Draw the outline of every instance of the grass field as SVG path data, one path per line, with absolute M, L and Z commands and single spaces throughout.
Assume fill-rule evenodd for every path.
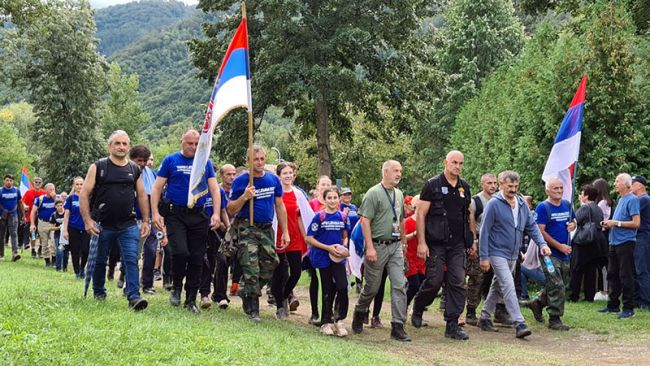
M 500 333 L 485 333 L 474 327 L 466 327 L 471 339 L 467 342 L 452 341 L 443 337 L 444 327 L 440 314 L 434 308 L 424 315 L 432 326 L 420 329 L 406 328 L 415 341 L 408 344 L 390 341 L 388 329 L 368 329 L 362 334 L 340 339 L 322 336 L 316 328 L 306 323 L 309 312 L 304 287 L 298 290 L 302 303 L 298 314 L 293 314 L 287 323 L 274 320 L 272 308 L 263 306 L 263 324 L 255 325 L 248 321 L 237 303 L 225 311 L 214 308 L 197 316 L 168 304 L 168 293 L 162 290 L 150 297 L 150 307 L 139 314 L 128 310 L 126 301 L 111 281 L 106 284 L 110 294 L 105 302 L 97 302 L 91 297 L 82 298 L 83 284 L 70 274 L 43 268 L 42 261 L 26 258 L 16 263 L 0 261 L 0 364 L 5 365 L 243 365 L 457 365 L 494 364 L 646 364 L 647 345 L 650 341 L 650 312 L 640 312 L 632 319 L 621 321 L 610 315 L 597 314 L 595 310 L 604 304 L 567 304 L 565 321 L 575 328 L 568 332 L 554 332 L 535 322 L 527 309 L 523 311 L 534 333 L 527 341 L 515 340 L 511 329 L 502 327 Z M 382 316 L 385 324 L 389 323 L 390 305 L 385 303 Z M 353 294 L 351 303 L 357 302 Z

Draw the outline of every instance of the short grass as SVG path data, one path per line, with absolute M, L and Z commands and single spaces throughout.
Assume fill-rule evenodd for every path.
M 109 295 L 106 302 L 97 302 L 91 297 L 83 298 L 82 281 L 76 281 L 70 273 L 60 273 L 42 267 L 42 262 L 27 258 L 16 263 L 0 262 L 0 360 L 2 365 L 156 365 L 351 365 L 404 364 L 398 357 L 376 347 L 352 341 L 322 336 L 314 326 L 275 321 L 266 313 L 260 326 L 250 323 L 240 309 L 221 311 L 213 309 L 196 316 L 168 304 L 168 295 L 163 290 L 150 298 L 149 308 L 139 314 L 128 310 L 126 301 L 112 283 L 108 283 Z

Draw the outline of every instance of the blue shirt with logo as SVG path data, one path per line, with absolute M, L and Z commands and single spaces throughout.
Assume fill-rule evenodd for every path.
M 43 195 L 35 199 L 33 206 L 38 209 L 38 219 L 42 221 L 49 222 L 51 216 L 55 211 L 55 199 L 51 198 L 46 195 Z
M 206 195 L 208 196 L 205 203 L 204 208 L 205 211 L 208 216 L 212 216 L 214 213 L 214 207 L 212 198 L 210 194 Z M 219 188 L 220 192 L 221 206 L 220 204 L 221 209 L 226 209 L 228 201 L 228 199 L 225 190 L 220 186 Z
M 79 201 L 79 197 L 75 192 L 70 196 L 69 196 L 64 205 L 64 209 L 69 211 L 69 220 L 68 227 L 78 230 L 84 230 L 85 226 L 80 212 Z
M 321 243 L 326 245 L 343 244 L 343 234 L 344 230 L 350 233 L 349 221 L 344 219 L 343 214 L 339 211 L 332 213 L 325 213 L 324 218 L 322 212 L 317 212 L 312 220 L 307 232 L 307 236 L 312 236 Z M 312 265 L 316 268 L 326 268 L 330 266 L 331 262 L 328 252 L 320 248 L 312 247 L 309 250 L 309 258 Z
M 575 216 L 571 209 L 571 205 L 568 201 L 562 200 L 560 205 L 556 206 L 547 201 L 540 202 L 535 211 L 537 218 L 537 224 L 541 224 L 545 225 L 545 231 L 555 240 L 562 244 L 569 244 L 568 241 L 569 235 L 567 227 L 567 223 L 571 221 Z M 564 261 L 569 261 L 572 255 L 566 255 L 556 249 L 551 247 L 552 256 Z M 551 218 L 547 217 L 550 212 Z
M 253 184 L 255 188 L 254 209 L 254 219 L 255 223 L 272 223 L 275 211 L 275 198 L 283 196 L 283 189 L 279 178 L 275 175 L 266 171 L 262 177 L 254 177 Z M 249 177 L 248 173 L 243 173 L 233 181 L 231 188 L 231 193 L 230 200 L 233 201 L 242 196 L 245 190 L 248 185 Z M 241 210 L 237 213 L 237 217 L 247 219 L 249 218 L 249 201 L 246 201 Z
M 187 201 L 191 171 L 192 170 L 193 158 L 186 158 L 180 152 L 176 152 L 165 157 L 158 172 L 158 176 L 162 177 L 167 179 L 167 185 L 164 197 L 170 200 L 174 205 L 187 206 Z M 203 178 L 203 182 L 207 187 L 207 179 L 215 177 L 215 172 L 212 163 L 208 160 Z M 207 198 L 207 194 L 198 199 L 195 207 L 203 207 Z
M 622 197 L 621 197 L 615 209 L 612 220 L 617 221 L 632 221 L 632 216 L 640 214 L 640 205 L 639 200 L 633 193 L 629 193 Z M 609 238 L 610 245 L 615 246 L 631 241 L 636 241 L 636 237 L 637 229 L 621 228 L 615 226 L 610 229 Z
M 0 192 L 0 203 L 4 210 L 0 214 L 7 212 L 17 217 L 18 211 L 17 213 L 18 202 L 22 199 L 20 192 L 16 187 L 12 187 L 8 189 L 3 186 Z

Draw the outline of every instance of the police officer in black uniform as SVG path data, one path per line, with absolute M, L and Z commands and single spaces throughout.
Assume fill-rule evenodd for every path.
M 418 256 L 426 260 L 426 270 L 425 279 L 414 299 L 412 323 L 417 329 L 423 325 L 422 315 L 425 307 L 432 303 L 445 279 L 446 305 L 444 315 L 446 324 L 445 337 L 464 341 L 470 337 L 458 326 L 458 320 L 464 309 L 466 291 L 464 287 L 466 248 L 470 248 L 470 253 L 476 253 L 477 247 L 474 234 L 470 229 L 469 221 L 471 196 L 469 185 L 460 176 L 464 162 L 464 155 L 458 151 L 451 151 L 445 156 L 443 173 L 430 179 L 424 186 L 421 192 L 417 215 Z M 447 273 L 443 272 L 443 264 L 447 264 Z

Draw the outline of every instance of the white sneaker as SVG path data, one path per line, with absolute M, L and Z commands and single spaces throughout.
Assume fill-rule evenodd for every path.
M 345 330 L 345 326 L 342 321 L 337 321 L 339 322 L 334 323 L 334 328 L 336 335 L 340 337 L 344 337 L 348 335 L 348 333 L 346 329 Z
M 320 329 L 321 333 L 328 336 L 334 335 L 334 327 L 332 323 L 325 323 L 327 324 L 323 324 Z
M 224 299 L 220 300 L 222 301 L 219 301 L 218 305 L 220 309 L 227 309 L 229 305 L 228 300 Z
M 597 292 L 594 297 L 594 301 L 608 301 L 609 298 L 607 294 L 603 294 L 602 292 Z

